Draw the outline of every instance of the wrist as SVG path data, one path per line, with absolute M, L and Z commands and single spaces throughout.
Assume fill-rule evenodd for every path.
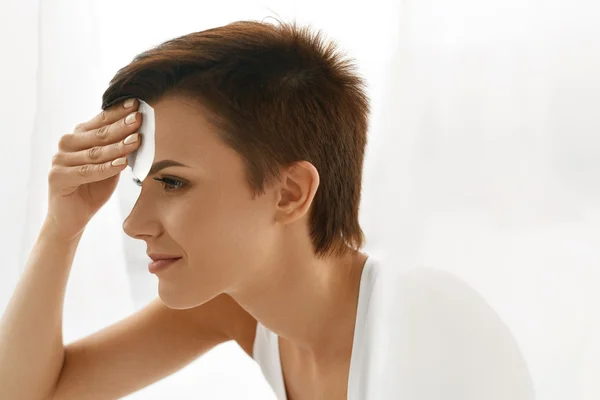
M 53 216 L 48 215 L 44 221 L 42 227 L 40 234 L 40 237 L 47 239 L 58 241 L 65 244 L 77 244 L 82 235 L 85 228 L 78 232 L 74 233 L 67 233 L 60 229 L 60 226 Z

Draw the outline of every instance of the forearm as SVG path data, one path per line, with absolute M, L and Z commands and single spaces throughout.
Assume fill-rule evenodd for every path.
M 45 222 L 31 252 L 24 271 L 8 305 L 0 320 L 0 386 L 3 398 L 11 399 L 36 400 L 44 399 L 54 386 L 60 374 L 64 357 L 64 348 L 62 336 L 62 314 L 66 285 L 80 236 L 71 241 L 63 240 L 53 233 L 51 224 Z

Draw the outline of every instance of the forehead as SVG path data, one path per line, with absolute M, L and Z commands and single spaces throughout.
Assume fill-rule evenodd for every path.
M 159 160 L 167 158 L 185 158 L 187 162 L 191 159 L 203 158 L 223 150 L 224 144 L 218 139 L 215 126 L 209 122 L 209 112 L 200 102 L 184 97 L 166 96 L 151 104 L 155 112 L 155 159 Z

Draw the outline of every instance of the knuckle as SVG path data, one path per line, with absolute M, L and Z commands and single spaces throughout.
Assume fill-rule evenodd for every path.
M 88 157 L 93 160 L 94 160 L 100 157 L 102 149 L 103 148 L 99 146 L 95 146 L 89 149 L 88 150 Z
M 87 165 L 82 165 L 77 167 L 77 172 L 79 176 L 83 177 L 87 177 L 91 174 L 92 170 L 91 171 L 91 166 L 86 164 Z
M 96 131 L 96 137 L 102 140 L 106 139 L 108 135 L 108 125 L 104 125 L 97 130 Z
M 108 120 L 109 116 L 107 110 L 103 110 L 100 115 L 100 121 L 104 123 L 106 123 Z
M 82 132 L 84 129 L 84 124 L 82 123 L 80 123 L 76 125 L 74 129 L 74 132 Z
M 52 183 L 56 182 L 58 178 L 59 172 L 57 168 L 51 168 L 48 174 L 48 182 Z
M 58 146 L 60 150 L 64 150 L 64 149 L 68 148 L 69 144 L 71 140 L 72 136 L 71 134 L 66 134 L 62 136 L 59 141 Z
M 52 164 L 55 165 L 61 164 L 64 159 L 63 154 L 60 152 L 56 153 L 55 153 L 52 158 Z
M 106 163 L 104 163 L 97 166 L 98 172 L 103 173 L 105 173 L 108 169 L 108 164 Z

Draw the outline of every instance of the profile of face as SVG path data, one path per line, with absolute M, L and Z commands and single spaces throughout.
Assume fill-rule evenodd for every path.
M 155 112 L 155 162 L 173 160 L 186 166 L 169 166 L 147 177 L 143 182 L 140 194 L 131 212 L 122 225 L 125 233 L 133 238 L 146 241 L 147 253 L 159 253 L 182 257 L 179 261 L 157 273 L 159 298 L 170 308 L 181 309 L 198 306 L 252 278 L 252 274 L 261 274 L 261 266 L 269 264 L 268 259 L 273 256 L 274 249 L 284 247 L 282 232 L 285 224 L 308 216 L 308 209 L 318 185 L 318 174 L 314 168 L 302 168 L 296 177 L 288 175 L 285 185 L 274 184 L 267 188 L 266 193 L 253 198 L 251 189 L 247 181 L 242 157 L 217 137 L 216 128 L 206 118 L 206 110 L 196 101 L 180 97 L 166 96 L 151 105 Z

